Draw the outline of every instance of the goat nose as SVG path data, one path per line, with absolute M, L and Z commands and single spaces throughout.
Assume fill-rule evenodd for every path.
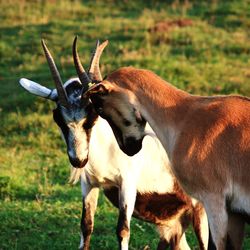
M 124 146 L 124 150 L 123 150 L 127 155 L 132 156 L 139 152 L 141 150 L 142 146 L 142 139 L 137 139 L 133 137 L 129 137 L 127 138 L 126 138 Z
M 77 158 L 73 158 L 69 157 L 70 163 L 71 163 L 73 167 L 78 168 L 82 167 L 81 166 L 81 161 Z

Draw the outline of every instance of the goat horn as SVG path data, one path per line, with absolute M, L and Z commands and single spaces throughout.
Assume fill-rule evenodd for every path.
M 63 86 L 63 84 L 58 70 L 52 56 L 47 47 L 43 39 L 41 41 L 46 58 L 52 75 L 53 79 L 54 80 L 58 95 L 58 99 L 61 105 L 65 107 L 68 107 L 69 103 L 68 104 L 68 99 L 67 94 Z
M 91 82 L 91 80 L 86 72 L 83 67 L 80 60 L 77 50 L 77 35 L 74 40 L 72 49 L 73 55 L 74 63 L 76 70 L 78 76 L 83 86 L 82 93 L 83 93 L 88 89 L 89 85 Z
M 92 55 L 92 56 L 88 73 L 91 77 L 92 81 L 97 82 L 103 81 L 102 80 L 102 76 L 100 71 L 99 62 L 101 55 L 104 49 L 107 45 L 108 44 L 108 40 L 104 41 L 100 46 L 99 43 L 99 39 L 96 44 L 96 47 Z

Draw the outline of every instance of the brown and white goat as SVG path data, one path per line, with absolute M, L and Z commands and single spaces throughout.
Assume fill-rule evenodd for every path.
M 141 152 L 133 157 L 129 157 L 120 150 L 109 124 L 96 113 L 91 102 L 82 95 L 89 88 L 88 84 L 92 82 L 98 82 L 102 80 L 99 68 L 99 58 L 106 44 L 97 45 L 96 52 L 91 61 L 90 69 L 87 75 L 80 63 L 76 48 L 76 39 L 73 45 L 73 54 L 79 78 L 69 80 L 63 85 L 58 71 L 51 56 L 43 41 L 43 46 L 56 86 L 56 90 L 50 90 L 25 78 L 20 80 L 21 85 L 31 93 L 56 101 L 57 107 L 53 112 L 54 119 L 61 130 L 67 145 L 67 150 L 70 162 L 78 170 L 74 171 L 76 175 L 80 173 L 83 198 L 83 208 L 81 224 L 82 236 L 80 248 L 89 249 L 90 239 L 94 223 L 94 214 L 96 210 L 99 188 L 103 188 L 105 194 L 112 203 L 119 208 L 119 216 L 117 228 L 117 234 L 121 250 L 128 249 L 130 230 L 130 221 L 132 214 L 136 217 L 156 225 L 160 233 L 160 241 L 157 249 L 164 249 L 169 245 L 174 249 L 189 249 L 185 236 L 185 232 L 189 224 L 193 223 L 199 243 L 201 249 L 206 249 L 208 238 L 206 215 L 202 206 L 194 200 L 187 196 L 179 186 L 170 169 L 167 155 L 155 135 L 145 137 Z M 145 125 L 149 131 L 149 125 Z
M 138 69 L 131 67 L 124 67 L 108 75 L 106 79 L 89 90 L 86 95 L 90 97 L 99 115 L 107 119 L 113 129 L 120 147 L 127 155 L 135 155 L 141 148 L 143 138 L 146 134 L 143 126 L 140 122 L 142 116 L 149 123 L 168 154 L 172 170 L 181 185 L 188 194 L 202 202 L 207 213 L 211 235 L 209 239 L 209 249 L 241 249 L 244 235 L 244 223 L 250 212 L 250 99 L 240 96 L 219 96 L 205 97 L 192 95 L 171 85 L 150 71 Z M 124 125 L 124 120 L 129 121 L 129 126 Z

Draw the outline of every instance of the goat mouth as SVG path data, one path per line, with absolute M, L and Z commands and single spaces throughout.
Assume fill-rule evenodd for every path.
M 137 140 L 137 139 L 130 137 L 126 139 L 125 143 L 123 143 L 120 145 L 120 149 L 126 154 L 129 156 L 133 156 L 139 152 L 141 150 L 142 146 L 142 139 Z
M 88 156 L 85 160 L 81 161 L 77 164 L 72 164 L 73 167 L 77 169 L 84 168 L 88 161 Z
M 82 162 L 81 163 L 81 164 L 79 168 L 82 168 L 86 166 L 84 165 L 86 165 L 88 161 L 88 157 Z

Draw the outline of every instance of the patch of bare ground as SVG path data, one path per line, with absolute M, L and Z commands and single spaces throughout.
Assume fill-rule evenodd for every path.
M 175 20 L 161 21 L 157 23 L 152 27 L 147 30 L 151 33 L 162 33 L 172 31 L 170 30 L 177 27 L 181 28 L 182 27 L 192 26 L 193 25 L 193 21 L 190 19 L 179 19 Z

